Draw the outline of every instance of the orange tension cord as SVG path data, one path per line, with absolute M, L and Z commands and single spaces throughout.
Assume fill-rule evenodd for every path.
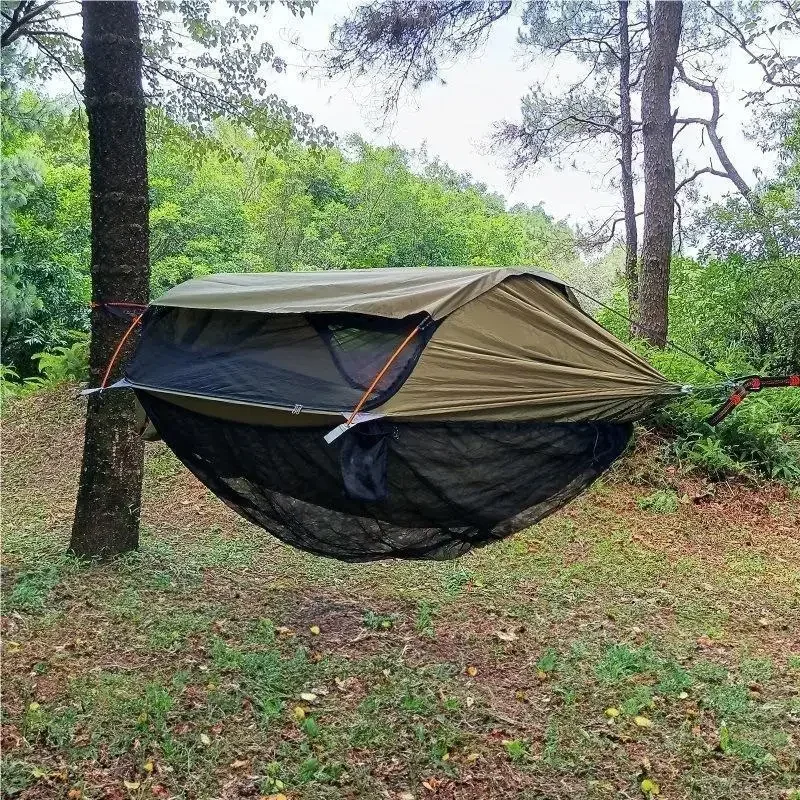
M 348 419 L 345 425 L 350 426 L 358 413 L 361 409 L 376 386 L 412 338 L 417 334 L 428 320 L 415 327 L 394 352 L 380 371 L 361 398 Z
M 137 315 L 125 333 L 120 340 L 108 364 L 101 386 L 101 390 L 106 388 L 110 374 L 125 343 L 136 326 L 139 323 L 146 312 L 142 312 L 141 314 Z

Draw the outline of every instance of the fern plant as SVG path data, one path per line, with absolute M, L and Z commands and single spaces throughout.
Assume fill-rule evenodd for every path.
M 81 382 L 88 379 L 89 337 L 88 333 L 77 331 L 70 331 L 69 335 L 73 342 L 70 346 L 57 346 L 50 352 L 37 353 L 32 357 L 38 361 L 38 368 L 43 377 L 36 379 L 28 379 L 43 385 L 52 385 L 69 381 Z

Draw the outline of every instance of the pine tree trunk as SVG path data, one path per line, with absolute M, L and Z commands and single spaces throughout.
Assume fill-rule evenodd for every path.
M 662 347 L 667 343 L 669 270 L 672 250 L 674 215 L 675 171 L 673 152 L 674 117 L 671 112 L 670 95 L 681 30 L 683 4 L 677 0 L 656 0 L 653 11 L 649 51 L 642 84 L 642 118 L 645 192 L 643 242 L 639 289 L 639 315 L 636 332 L 656 347 Z
M 149 295 L 148 228 L 148 195 L 145 132 L 145 106 L 141 79 L 142 57 L 137 2 L 125 1 L 85 0 L 82 5 L 85 94 L 90 143 L 92 298 L 90 366 L 92 384 L 99 386 L 110 359 L 131 321 L 114 315 L 96 304 L 115 302 L 146 303 Z M 138 547 L 139 516 L 143 470 L 143 442 L 135 431 L 135 398 L 130 391 L 108 391 L 89 396 L 83 458 L 70 550 L 80 556 L 108 556 Z M 139 331 L 130 337 L 110 378 L 119 375 L 119 366 L 131 352 Z
M 620 96 L 621 132 L 620 141 L 621 145 L 620 166 L 626 241 L 625 268 L 625 279 L 627 292 L 629 316 L 633 320 L 637 319 L 638 307 L 638 238 L 633 181 L 633 129 L 631 113 L 630 66 L 631 61 L 628 16 L 628 0 L 620 0 L 619 5 L 620 74 L 619 86 Z

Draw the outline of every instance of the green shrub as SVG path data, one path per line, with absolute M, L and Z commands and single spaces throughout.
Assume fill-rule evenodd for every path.
M 672 347 L 657 351 L 640 340 L 631 340 L 627 330 L 627 322 L 615 313 L 605 310 L 597 316 L 600 322 L 646 359 L 669 379 L 693 387 L 690 393 L 665 405 L 644 421 L 644 425 L 668 435 L 667 457 L 688 468 L 700 471 L 716 480 L 749 473 L 794 485 L 800 483 L 800 392 L 793 389 L 776 389 L 750 395 L 719 425 L 712 427 L 706 421 L 731 393 L 734 383 L 725 381 L 721 376 L 742 376 L 761 372 L 758 366 L 746 360 L 743 349 L 734 347 L 720 353 L 717 360 L 712 360 L 712 369 Z M 611 303 L 618 313 L 625 313 L 624 299 L 619 293 Z
M 21 394 L 22 386 L 19 374 L 13 368 L 0 364 L 0 401 L 4 401 L 10 397 L 15 397 Z
M 713 478 L 723 478 L 750 472 L 793 485 L 800 482 L 800 394 L 794 390 L 775 390 L 765 394 L 751 395 L 722 422 L 713 429 L 706 421 L 707 417 L 726 396 L 727 391 L 713 403 L 696 398 L 690 398 L 673 403 L 660 410 L 653 420 L 654 425 L 672 432 L 675 436 L 670 453 L 680 462 L 691 468 L 697 468 Z
M 79 331 L 70 331 L 69 335 L 73 342 L 70 346 L 59 346 L 54 348 L 52 352 L 43 352 L 35 354 L 33 358 L 37 360 L 39 372 L 43 374 L 43 378 L 35 379 L 47 384 L 55 384 L 70 381 L 80 382 L 88 379 L 89 337 L 87 333 Z

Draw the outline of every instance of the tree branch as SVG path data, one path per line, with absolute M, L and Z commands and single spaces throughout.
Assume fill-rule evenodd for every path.
M 751 59 L 751 63 L 758 64 L 762 71 L 764 81 L 770 88 L 781 88 L 800 89 L 800 75 L 790 80 L 784 80 L 776 78 L 776 71 L 769 66 L 768 61 L 770 57 L 764 54 L 759 54 L 751 47 L 752 37 L 748 37 L 730 16 L 707 0 L 703 0 L 703 4 L 721 21 L 717 23 L 724 32 L 736 41 L 739 46 Z M 790 4 L 779 3 L 785 12 L 794 20 L 796 20 L 796 13 Z M 774 55 L 779 55 L 780 51 L 777 46 L 773 44 Z
M 41 41 L 38 37 L 29 31 L 25 34 L 34 41 L 38 48 L 42 50 L 61 70 L 73 86 L 79 96 L 84 97 L 83 89 L 75 82 L 68 69 L 58 56 L 54 53 L 45 45 Z
M 609 243 L 615 238 L 617 225 L 626 221 L 624 216 L 615 216 L 616 212 L 607 218 L 594 229 L 585 236 L 581 237 L 582 244 L 587 247 L 599 247 Z M 634 213 L 634 217 L 637 218 L 643 215 L 643 211 Z M 604 230 L 608 232 L 606 236 L 600 238 Z
M 677 195 L 680 190 L 703 174 L 709 174 L 728 179 L 731 177 L 726 172 L 714 169 L 713 167 L 709 166 L 697 170 L 677 184 L 675 188 L 675 194 Z
M 0 36 L 0 48 L 8 46 L 22 36 L 27 34 L 25 27 L 29 22 L 39 16 L 51 6 L 55 4 L 56 0 L 46 0 L 40 6 L 35 6 L 33 0 L 28 0 L 28 2 L 21 2 L 14 10 L 9 24 Z
M 704 83 L 693 78 L 687 74 L 682 63 L 677 61 L 675 67 L 680 78 L 684 83 L 697 91 L 707 94 L 712 100 L 712 113 L 709 119 L 695 118 L 679 119 L 675 121 L 681 124 L 698 123 L 704 125 L 715 152 L 727 176 L 746 200 L 751 201 L 752 190 L 735 167 L 723 145 L 721 138 L 718 133 L 717 127 L 720 117 L 720 105 L 719 94 L 716 87 L 713 83 Z

